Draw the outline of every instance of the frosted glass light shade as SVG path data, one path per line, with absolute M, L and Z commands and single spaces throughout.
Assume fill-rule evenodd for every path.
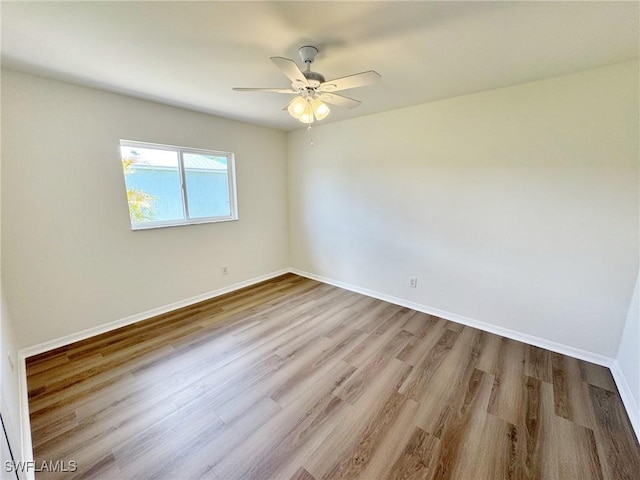
M 313 100 L 311 105 L 314 113 L 317 120 L 321 120 L 325 118 L 331 112 L 328 106 L 318 98 Z
M 298 118 L 299 121 L 303 123 L 308 124 L 313 123 L 314 119 L 314 115 L 312 107 L 309 103 L 307 105 L 304 111 Z
M 287 108 L 288 111 L 291 116 L 297 119 L 304 113 L 308 106 L 308 104 L 306 100 L 300 96 L 296 96 L 289 104 Z

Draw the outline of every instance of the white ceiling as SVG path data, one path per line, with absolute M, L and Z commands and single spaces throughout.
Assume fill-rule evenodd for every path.
M 2 2 L 2 63 L 5 67 L 91 86 L 239 120 L 289 130 L 304 126 L 282 110 L 290 97 L 279 94 L 234 92 L 231 87 L 289 87 L 289 81 L 270 61 L 269 56 L 284 56 L 299 62 L 298 47 L 311 43 L 321 49 L 312 68 L 330 79 L 372 69 L 383 75 L 381 84 L 343 92 L 363 102 L 356 110 L 334 109 L 324 123 L 564 74 L 639 58 L 639 2 L 169 2 Z

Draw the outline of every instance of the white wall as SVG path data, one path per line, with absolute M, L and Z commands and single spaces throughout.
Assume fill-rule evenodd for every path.
M 14 331 L 13 323 L 9 315 L 4 296 L 2 277 L 0 275 L 0 410 L 10 446 L 15 460 L 23 460 L 23 443 L 21 435 L 20 388 L 20 368 L 17 344 Z M 4 472 L 4 466 L 6 461 L 10 460 L 8 451 L 3 442 L 2 455 L 0 455 L 0 469 Z M 0 271 L 2 266 L 1 232 L 2 226 L 0 221 Z M 0 156 L 0 204 L 1 202 L 1 186 L 2 156 Z M 6 478 L 3 472 L 1 477 Z M 1 431 L 0 436 L 5 436 Z
M 16 461 L 22 459 L 21 421 L 19 386 L 20 382 L 19 373 L 19 359 L 13 326 L 7 310 L 3 295 L 0 306 L 0 409 L 14 457 Z M 3 458 L 0 466 L 4 471 L 4 462 L 10 458 Z
M 617 368 L 614 369 L 614 373 L 619 369 L 624 379 L 616 378 L 618 385 L 635 428 L 637 437 L 640 439 L 640 272 L 639 274 L 636 283 L 632 300 L 630 305 L 617 356 Z
M 2 70 L 2 265 L 3 285 L 20 347 L 34 345 L 286 268 L 288 264 L 286 154 L 286 135 L 281 131 L 251 125 L 60 82 Z M 239 221 L 131 232 L 119 151 L 120 138 L 236 152 Z M 229 266 L 229 275 L 221 276 L 221 265 Z
M 289 133 L 290 245 L 292 265 L 302 271 L 578 349 L 612 358 L 616 355 L 638 270 L 639 243 L 638 128 L 638 62 L 631 62 L 532 83 L 489 91 L 313 128 L 315 146 L 311 147 L 305 129 Z M 408 288 L 410 276 L 418 276 L 418 289 Z

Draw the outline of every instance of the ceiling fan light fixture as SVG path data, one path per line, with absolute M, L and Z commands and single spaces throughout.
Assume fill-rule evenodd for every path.
M 330 112 L 329 108 L 320 98 L 308 96 L 296 96 L 289 104 L 287 108 L 290 115 L 301 122 L 307 124 L 313 123 L 314 120 L 321 120 L 327 117 Z
M 330 112 L 330 108 L 323 102 L 319 98 L 315 98 L 311 105 L 313 112 L 317 120 L 322 120 L 327 117 Z
M 304 113 L 307 108 L 308 104 L 304 98 L 300 96 L 296 96 L 288 105 L 287 109 L 290 115 L 294 118 L 299 119 L 302 114 Z
M 314 119 L 314 115 L 313 110 L 311 104 L 308 103 L 304 111 L 298 118 L 299 121 L 305 124 L 309 124 L 313 123 Z

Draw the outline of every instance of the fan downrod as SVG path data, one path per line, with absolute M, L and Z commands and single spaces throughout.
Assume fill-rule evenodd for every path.
M 306 71 L 302 72 L 306 79 L 311 83 L 311 87 L 314 88 L 325 82 L 325 77 L 321 74 L 317 72 L 311 71 L 311 64 L 313 63 L 318 52 L 317 48 L 313 46 L 301 46 L 298 51 L 300 56 L 302 60 L 306 65 Z

